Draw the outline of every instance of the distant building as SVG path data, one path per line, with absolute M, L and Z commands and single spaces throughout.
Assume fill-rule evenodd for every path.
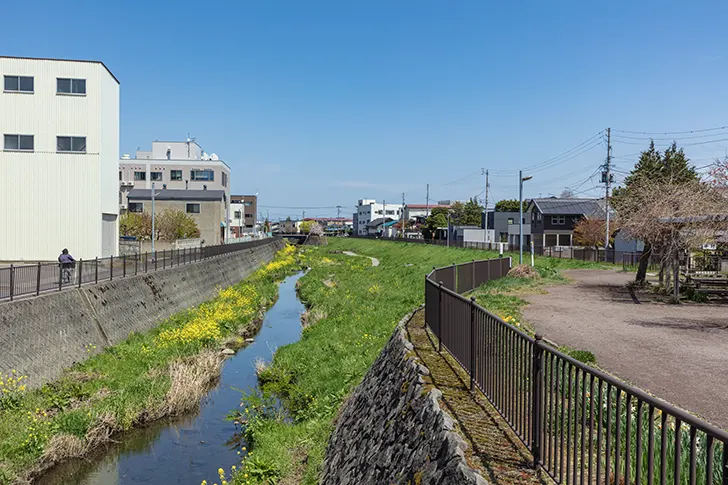
M 530 201 L 527 210 L 530 220 L 531 232 L 535 247 L 546 247 L 563 246 L 568 247 L 573 246 L 573 234 L 575 225 L 583 218 L 605 219 L 604 201 L 600 199 L 588 199 L 566 198 L 561 199 L 555 198 L 546 198 L 534 199 Z
M 278 229 L 279 233 L 284 234 L 296 234 L 300 233 L 300 227 L 301 221 L 295 220 L 287 219 L 285 220 L 280 220 L 278 224 Z
M 304 221 L 314 221 L 318 223 L 322 228 L 325 232 L 332 233 L 343 232 L 351 230 L 353 226 L 353 219 L 330 217 L 323 217 L 321 218 L 305 218 Z
M 155 205 L 154 212 L 157 216 L 166 209 L 180 210 L 188 214 L 196 221 L 205 245 L 211 245 L 222 244 L 226 236 L 225 225 L 227 211 L 225 200 L 226 196 L 224 190 L 196 190 L 164 189 L 160 190 L 155 188 Z M 128 194 L 128 212 L 146 212 L 151 213 L 151 189 L 133 189 Z
M 0 260 L 11 261 L 56 260 L 62 249 L 67 248 L 76 259 L 118 255 L 118 206 L 116 184 L 119 143 L 119 81 L 102 62 L 94 61 L 24 58 L 0 56 L 0 71 L 4 88 L 0 93 L 0 133 L 4 141 L 0 155 Z
M 519 212 L 497 212 L 491 209 L 487 213 L 488 222 L 487 229 L 493 229 L 494 231 L 495 242 L 510 242 L 509 237 L 510 232 L 508 227 L 514 224 L 518 225 Z M 524 212 L 524 219 L 526 219 L 529 226 L 529 235 L 530 233 L 530 220 L 526 218 L 527 214 L 528 213 Z M 483 216 L 483 221 L 485 221 L 485 213 Z M 485 227 L 485 222 L 483 222 L 483 227 Z
M 241 237 L 247 235 L 256 234 L 258 230 L 256 222 L 257 206 L 257 195 L 232 195 L 230 198 L 231 202 L 231 206 L 230 210 L 231 218 L 229 222 L 230 228 L 230 237 Z
M 389 204 L 384 201 L 378 204 L 375 199 L 360 199 L 357 206 L 356 219 L 357 224 L 354 227 L 354 233 L 358 235 L 367 235 L 370 231 L 367 225 L 374 219 L 385 217 L 392 219 L 399 219 L 401 215 L 401 205 L 394 203 Z
M 122 214 L 128 210 L 128 192 L 137 189 L 151 189 L 153 183 L 156 189 L 181 190 L 219 190 L 223 192 L 226 217 L 223 221 L 227 230 L 229 218 L 230 184 L 231 171 L 229 166 L 214 154 L 207 155 L 196 141 L 189 139 L 185 141 L 152 141 L 152 150 L 146 151 L 137 150 L 135 158 L 125 155 L 118 161 L 119 207 Z
M 431 213 L 434 208 L 449 208 L 452 206 L 448 203 L 443 203 L 448 201 L 441 201 L 440 203 L 434 204 L 405 204 L 405 220 L 409 221 L 413 220 L 418 223 L 423 223 L 427 216 Z

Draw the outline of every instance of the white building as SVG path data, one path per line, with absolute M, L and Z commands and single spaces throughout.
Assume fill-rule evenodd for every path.
M 20 58 L 0 56 L 0 73 L 3 78 L 3 90 L 0 94 L 0 132 L 3 136 L 3 149 L 0 153 L 0 260 L 15 261 L 55 260 L 65 247 L 76 258 L 92 258 L 118 254 L 118 215 L 117 184 L 119 141 L 119 82 L 103 63 L 94 61 Z
M 373 199 L 362 199 L 358 201 L 357 211 L 354 215 L 353 220 L 355 222 L 354 233 L 357 235 L 368 235 L 367 224 L 378 218 L 389 218 L 393 220 L 399 219 L 401 215 L 401 205 L 393 203 L 389 204 L 385 201 L 378 203 Z
M 213 153 L 209 155 L 205 153 L 200 145 L 190 138 L 185 141 L 153 141 L 151 150 L 147 151 L 138 150 L 134 159 L 125 154 L 118 162 L 118 203 L 121 214 L 129 210 L 128 193 L 133 189 L 151 189 L 154 182 L 156 189 L 222 190 L 225 194 L 224 198 L 226 221 L 230 221 L 230 167 Z M 225 223 L 225 238 L 230 238 L 229 224 Z

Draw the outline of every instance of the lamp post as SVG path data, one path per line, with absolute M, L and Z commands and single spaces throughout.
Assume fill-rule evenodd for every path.
M 156 259 L 155 246 L 155 184 L 156 183 L 152 182 L 151 199 L 152 210 L 151 233 L 151 238 L 152 240 L 151 245 L 152 253 Z
M 521 169 L 519 172 L 519 264 L 523 264 L 523 205 L 522 207 L 523 199 L 523 182 L 530 180 L 532 176 L 523 177 Z

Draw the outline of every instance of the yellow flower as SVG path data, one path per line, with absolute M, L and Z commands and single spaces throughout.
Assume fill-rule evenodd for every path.
M 218 469 L 218 474 L 220 475 L 224 475 L 225 471 L 224 473 L 224 470 L 221 468 Z

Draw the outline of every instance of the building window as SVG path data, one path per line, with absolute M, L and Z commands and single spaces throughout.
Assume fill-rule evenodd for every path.
M 251 218 L 254 216 L 251 214 L 245 214 L 245 218 Z
M 119 181 L 122 181 L 122 171 L 119 171 Z
M 86 137 L 57 136 L 57 152 L 65 152 L 86 153 Z
M 196 181 L 214 181 L 214 170 L 191 170 L 191 180 Z
M 187 203 L 186 206 L 186 212 L 188 213 L 195 214 L 199 214 L 200 212 L 200 204 L 198 203 Z
M 241 211 L 234 211 L 234 218 L 236 219 L 240 219 L 242 218 Z
M 128 205 L 128 211 L 131 212 L 142 213 L 143 211 L 143 203 L 137 202 L 129 202 Z
M 506 222 L 510 225 L 514 224 L 514 218 L 508 218 L 508 222 Z
M 4 137 L 4 149 L 12 151 L 34 151 L 34 135 L 17 135 L 13 134 L 9 135 L 7 133 Z
M 171 175 L 170 179 L 174 181 L 181 181 L 182 179 L 182 170 L 171 170 L 170 175 Z
M 34 78 L 27 76 L 4 76 L 4 91 L 9 92 L 13 92 L 34 93 Z
M 146 172 L 140 171 L 135 171 L 134 174 L 134 180 L 137 181 L 145 181 L 146 179 Z
M 249 207 L 253 205 L 253 202 L 251 201 L 246 201 L 245 203 L 244 201 L 244 206 L 245 206 Z
M 222 185 L 223 187 L 227 187 L 227 174 L 224 172 L 222 172 Z
M 167 149 L 166 154 L 166 158 L 167 160 L 171 160 L 171 150 L 169 149 Z
M 162 172 L 150 172 L 150 180 L 153 181 L 162 181 L 163 179 Z
M 57 78 L 57 94 L 65 94 L 86 95 L 86 79 L 79 79 Z
M 565 225 L 565 216 L 552 216 L 552 225 Z

